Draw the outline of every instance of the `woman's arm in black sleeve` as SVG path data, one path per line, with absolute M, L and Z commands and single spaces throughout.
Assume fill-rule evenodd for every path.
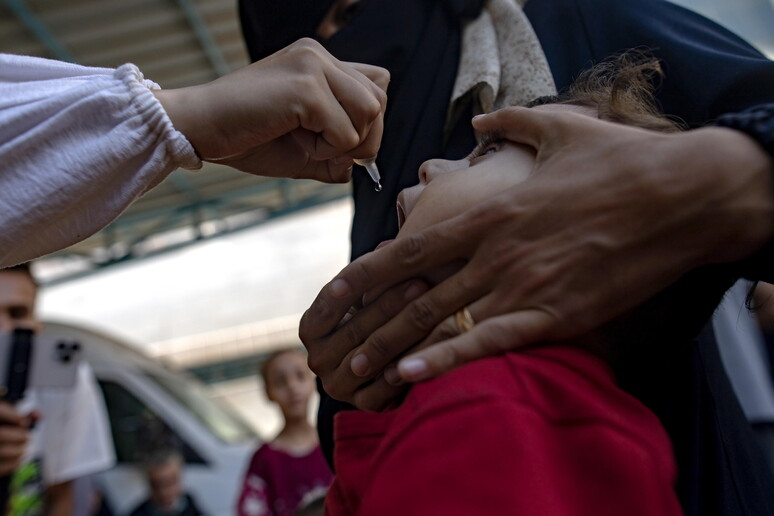
M 547 55 L 558 89 L 566 88 L 582 70 L 616 53 L 635 48 L 649 49 L 663 64 L 666 76 L 658 91 L 658 99 L 665 113 L 679 117 L 693 127 L 705 125 L 721 115 L 741 111 L 757 105 L 774 103 L 774 63 L 738 36 L 698 14 L 663 0 L 534 0 L 526 3 L 525 10 Z

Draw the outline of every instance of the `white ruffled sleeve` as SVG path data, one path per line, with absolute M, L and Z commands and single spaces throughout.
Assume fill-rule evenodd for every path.
M 31 57 L 0 54 L 0 267 L 10 266 L 66 247 L 91 235 L 111 222 L 131 203 L 178 167 L 198 169 L 202 163 L 183 134 L 176 130 L 151 90 L 160 88 L 155 83 L 145 80 L 136 66 L 127 64 L 115 69 L 94 68 Z

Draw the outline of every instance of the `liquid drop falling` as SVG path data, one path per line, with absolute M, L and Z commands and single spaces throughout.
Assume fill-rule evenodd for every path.
M 380 192 L 382 190 L 382 186 L 380 182 L 377 182 L 374 189 L 375 189 L 376 192 Z

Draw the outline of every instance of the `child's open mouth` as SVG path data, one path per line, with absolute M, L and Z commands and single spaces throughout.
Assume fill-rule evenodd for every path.
M 416 186 L 404 189 L 398 194 L 396 205 L 398 217 L 399 230 L 403 225 L 413 209 L 423 189 L 423 185 L 416 185 Z

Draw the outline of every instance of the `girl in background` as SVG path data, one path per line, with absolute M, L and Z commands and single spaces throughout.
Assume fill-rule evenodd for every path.
M 260 371 L 263 378 L 268 399 L 279 406 L 284 420 L 284 426 L 278 435 L 271 441 L 262 445 L 254 454 L 245 475 L 236 511 L 238 516 L 292 516 L 298 507 L 312 498 L 323 495 L 332 480 L 332 474 L 323 457 L 315 428 L 308 420 L 308 406 L 315 387 L 314 376 L 307 366 L 305 354 L 296 349 L 287 349 L 273 353 L 263 364 Z

